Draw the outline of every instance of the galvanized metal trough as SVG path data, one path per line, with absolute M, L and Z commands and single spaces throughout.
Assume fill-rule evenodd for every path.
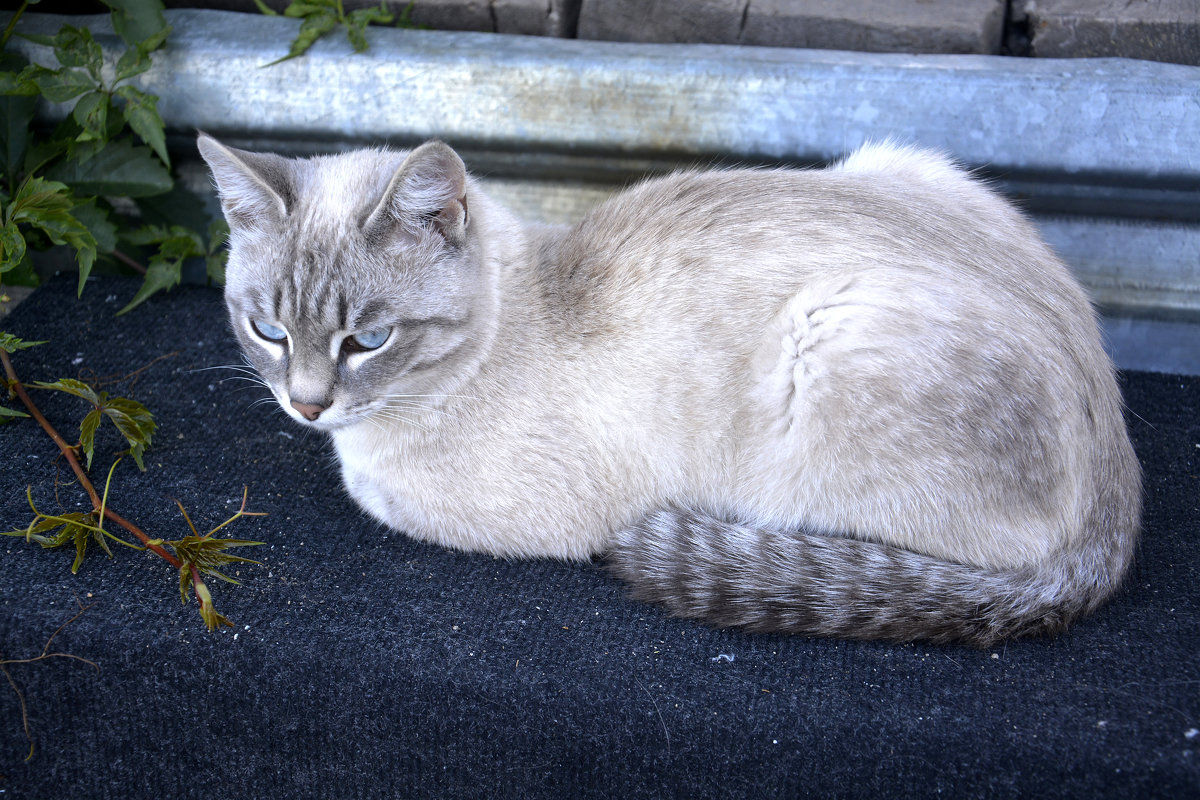
M 139 86 L 156 94 L 175 147 L 184 155 L 199 128 L 243 146 L 302 152 L 384 143 L 407 145 L 435 136 L 455 145 L 497 194 L 528 216 L 553 221 L 569 221 L 613 188 L 647 172 L 710 162 L 820 164 L 866 141 L 887 138 L 940 148 L 996 180 L 1026 205 L 1045 233 L 1107 311 L 1166 319 L 1200 322 L 1200 68 L 1120 59 L 1078 60 L 1020 59 L 979 56 L 920 56 L 724 46 L 628 44 L 486 34 L 372 29 L 367 52 L 355 55 L 342 36 L 321 41 L 304 57 L 266 67 L 286 53 L 299 21 L 206 10 L 167 11 L 174 33 Z M 113 60 L 122 49 L 105 16 L 72 19 L 91 28 Z M 57 29 L 64 17 L 26 14 L 19 31 L 47 33 Z M 49 59 L 46 49 L 25 41 L 18 45 L 36 60 Z M 208 182 L 195 170 L 196 185 Z

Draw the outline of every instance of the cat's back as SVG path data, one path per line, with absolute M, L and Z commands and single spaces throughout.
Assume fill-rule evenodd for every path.
M 803 287 L 817 281 L 852 279 L 886 293 L 921 286 L 956 296 L 961 303 L 1042 308 L 1048 298 L 1059 306 L 1055 313 L 1082 319 L 1091 315 L 1085 295 L 1023 215 L 988 187 L 936 152 L 886 144 L 865 146 L 829 169 L 735 169 L 688 171 L 649 179 L 604 201 L 561 238 L 541 266 L 543 286 L 576 315 L 599 309 L 606 314 L 638 313 L 647 303 L 675 317 L 706 306 L 755 317 L 758 325 Z

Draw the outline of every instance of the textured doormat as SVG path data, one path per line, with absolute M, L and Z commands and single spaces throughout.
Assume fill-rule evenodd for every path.
M 176 498 L 203 532 L 231 515 L 248 486 L 250 509 L 270 516 L 240 520 L 221 533 L 267 543 L 243 553 L 263 562 L 235 568 L 241 587 L 210 581 L 217 607 L 235 626 L 207 634 L 193 601 L 182 607 L 175 572 L 155 557 L 116 546 L 111 561 L 93 547 L 76 575 L 69 572 L 75 548 L 47 551 L 17 539 L 0 539 L 0 659 L 30 659 L 83 602 L 90 609 L 58 633 L 52 648 L 96 663 L 57 658 L 7 667 L 26 704 L 33 760 L 16 691 L 0 680 L 0 791 L 5 798 L 319 797 L 926 797 L 1182 797 L 1200 789 L 1200 380 L 1136 372 L 1123 375 L 1131 432 L 1146 473 L 1145 535 L 1130 580 L 1112 603 L 1058 639 L 1014 642 L 992 650 L 818 640 L 717 631 L 630 601 L 601 566 L 503 560 L 443 551 L 381 528 L 358 512 L 342 492 L 331 451 L 321 436 L 306 435 L 237 372 L 207 367 L 240 364 L 217 290 L 181 287 L 117 319 L 137 282 L 91 281 L 80 302 L 70 279 L 56 281 L 34 293 L 2 323 L 11 334 L 48 343 L 13 358 L 24 381 L 137 376 L 104 388 L 139 399 L 155 412 L 159 427 L 141 474 L 128 458 L 115 469 L 110 503 L 153 536 L 173 540 L 187 533 Z M 0 528 L 28 525 L 27 485 L 42 511 L 71 511 L 86 499 L 50 441 L 31 420 L 0 426 Z M 64 435 L 74 437 L 83 408 L 74 398 L 42 391 L 35 396 Z M 120 441 L 106 433 L 97 439 L 95 474 L 101 483 Z

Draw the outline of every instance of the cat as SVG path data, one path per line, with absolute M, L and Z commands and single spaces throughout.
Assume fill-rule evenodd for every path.
M 1056 633 L 1112 596 L 1129 566 L 1139 533 L 1142 476 L 1125 428 L 1121 395 L 1086 294 L 1021 213 L 940 153 L 885 143 L 865 146 L 828 168 L 687 171 L 645 181 L 606 200 L 572 227 L 525 224 L 487 196 L 454 150 L 437 140 L 406 151 L 375 149 L 301 159 L 238 151 L 201 133 L 197 144 L 211 171 L 231 232 L 225 293 L 232 326 L 247 357 L 289 416 L 332 437 L 348 494 L 371 516 L 418 539 L 503 556 L 584 560 L 602 554 L 635 596 L 718 626 L 864 639 L 991 644 L 1021 635 Z

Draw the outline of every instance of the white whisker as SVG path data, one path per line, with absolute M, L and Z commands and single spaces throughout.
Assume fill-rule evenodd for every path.
M 378 420 L 378 418 L 389 419 L 405 423 L 426 432 L 433 430 L 430 426 L 419 421 L 411 416 L 407 416 L 401 413 L 390 413 L 385 410 L 377 413 L 367 418 Z
M 407 411 L 437 414 L 444 417 L 454 417 L 452 413 L 441 409 L 415 404 L 397 404 L 393 403 L 385 406 L 380 410 L 390 410 Z
M 451 394 L 407 394 L 399 393 L 397 394 L 387 394 L 381 395 L 382 398 L 389 399 L 462 399 L 479 401 L 481 399 L 474 396 Z
M 265 388 L 269 388 L 268 384 L 260 378 L 241 376 L 231 376 L 217 380 L 217 385 L 232 381 L 242 381 L 261 386 Z
M 214 370 L 228 370 L 257 375 L 257 371 L 248 365 L 218 365 L 214 366 L 193 369 L 184 371 L 189 374 Z

